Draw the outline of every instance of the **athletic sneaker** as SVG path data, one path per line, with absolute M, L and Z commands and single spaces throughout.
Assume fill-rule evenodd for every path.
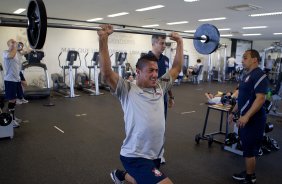
M 13 119 L 18 123 L 20 124 L 22 121 L 23 120 L 16 117 Z
M 251 174 L 253 175 L 247 175 L 245 179 L 244 181 L 243 179 L 243 184 L 255 184 L 256 182 L 256 178 L 255 174 Z
M 21 126 L 20 125 L 17 121 L 13 120 L 12 121 L 11 123 L 13 124 L 13 128 L 17 128 Z
M 241 181 L 245 180 L 246 176 L 246 171 L 241 171 L 243 172 L 235 174 L 231 177 L 236 180 Z
M 16 102 L 17 105 L 21 105 L 22 104 L 22 100 L 21 99 L 17 99 Z
M 119 170 L 115 169 L 117 170 L 112 171 L 110 174 L 112 181 L 116 184 L 123 184 L 124 182 L 119 179 L 116 175 L 116 172 Z
M 18 99 L 16 100 L 16 104 L 20 105 L 21 104 L 26 103 L 30 102 L 29 101 L 23 98 L 22 99 Z
M 235 174 L 231 177 L 234 177 L 232 178 L 238 181 L 242 181 L 242 183 L 247 184 L 255 184 L 256 182 L 256 178 L 255 174 L 249 175 L 246 174 L 246 171 L 242 171 L 241 173 Z
M 28 103 L 29 101 L 23 98 L 21 100 L 22 103 Z

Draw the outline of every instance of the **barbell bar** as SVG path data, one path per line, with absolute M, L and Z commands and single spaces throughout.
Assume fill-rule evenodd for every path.
M 42 49 L 44 45 L 47 34 L 47 27 L 53 27 L 52 24 L 47 24 L 47 14 L 45 6 L 43 0 L 30 0 L 27 10 L 28 25 L 27 26 L 27 35 L 29 43 L 31 48 L 36 49 Z M 184 38 L 189 39 L 193 39 L 193 43 L 196 50 L 201 54 L 210 54 L 218 48 L 220 40 L 220 34 L 218 30 L 214 25 L 208 24 L 203 24 L 197 28 L 195 33 L 193 37 L 191 36 L 180 35 Z M 162 35 L 169 36 L 167 33 L 161 32 L 137 30 L 119 29 L 121 30 L 115 30 L 115 32 L 128 33 L 140 34 L 153 35 Z M 97 27 L 95 28 L 91 28 L 91 30 L 97 30 L 101 29 Z M 60 26 L 64 28 L 64 25 Z

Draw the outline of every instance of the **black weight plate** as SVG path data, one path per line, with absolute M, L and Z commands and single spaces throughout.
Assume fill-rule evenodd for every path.
M 206 35 L 208 39 L 206 42 L 196 39 L 193 40 L 194 46 L 197 51 L 198 52 L 205 55 L 210 54 L 216 50 L 218 48 L 220 40 L 220 34 L 217 28 L 214 26 L 210 24 L 204 24 L 197 28 L 197 29 L 194 35 L 194 38 L 201 38 L 201 36 Z
M 12 122 L 12 118 L 10 114 L 6 113 L 1 113 L 0 116 L 0 126 L 7 126 Z
M 45 6 L 42 0 L 30 0 L 28 7 L 27 14 L 28 22 L 27 35 L 29 43 L 31 48 L 36 49 L 42 49 L 44 45 L 46 37 L 47 31 L 47 15 Z

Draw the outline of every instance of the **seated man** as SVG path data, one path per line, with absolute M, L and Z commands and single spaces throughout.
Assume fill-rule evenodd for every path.
M 189 67 L 188 70 L 188 75 L 196 75 L 199 69 L 202 64 L 200 59 L 197 59 L 197 64 L 192 67 Z

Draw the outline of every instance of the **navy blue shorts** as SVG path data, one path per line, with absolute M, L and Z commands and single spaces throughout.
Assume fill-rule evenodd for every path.
M 152 160 L 141 158 L 125 157 L 120 155 L 120 159 L 126 171 L 129 175 L 133 177 L 138 184 L 154 184 L 158 183 L 166 178 L 168 178 L 159 170 L 160 166 L 160 159 Z
M 22 98 L 23 96 L 23 90 L 21 84 L 21 82 L 5 81 L 4 80 L 5 88 L 5 98 L 8 100 L 13 100 L 18 98 Z
M 235 67 L 228 67 L 228 73 L 231 73 L 235 71 Z
M 240 140 L 242 141 L 243 156 L 246 157 L 251 157 L 258 156 L 259 150 L 261 146 L 263 138 L 264 130 L 265 130 L 266 116 L 264 115 L 260 116 L 258 116 L 254 118 L 251 118 L 249 122 L 246 124 L 244 128 L 240 128 L 239 131 Z

